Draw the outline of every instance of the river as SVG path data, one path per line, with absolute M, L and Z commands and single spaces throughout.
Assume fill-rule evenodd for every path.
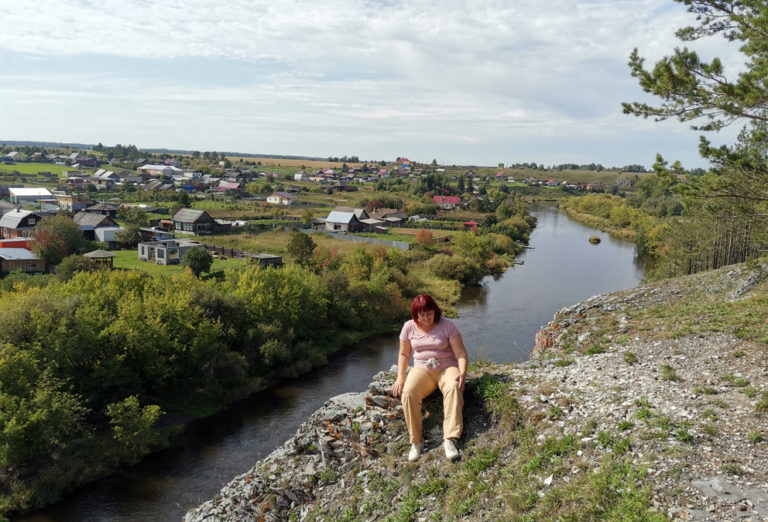
M 76 521 L 179 521 L 186 511 L 213 497 L 223 484 L 247 470 L 290 437 L 302 423 L 331 396 L 366 389 L 372 375 L 396 363 L 397 334 L 371 338 L 333 357 L 327 366 L 246 400 L 213 417 L 196 422 L 177 445 L 147 458 L 142 463 L 71 493 L 61 502 L 36 513 L 14 519 L 25 522 Z M 633 245 L 576 223 L 552 207 L 542 207 L 534 211 L 539 223 L 531 235 L 530 248 L 517 258 L 525 263 L 509 269 L 497 280 L 487 278 L 481 285 L 467 288 L 456 308 L 460 316 L 454 320 L 461 331 L 471 359 L 479 356 L 494 362 L 521 361 L 527 358 L 533 346 L 536 331 L 550 320 L 559 309 L 600 293 L 634 287 L 642 281 L 644 270 Z M 602 241 L 595 246 L 587 240 L 594 235 Z

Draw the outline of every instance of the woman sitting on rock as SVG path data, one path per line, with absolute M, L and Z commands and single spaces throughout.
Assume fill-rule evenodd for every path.
M 404 323 L 400 336 L 397 378 L 391 390 L 394 397 L 402 396 L 402 404 L 410 438 L 411 447 L 408 457 L 409 461 L 417 461 L 424 446 L 422 431 L 421 411 L 422 401 L 438 387 L 443 395 L 444 420 L 443 425 L 444 450 L 447 458 L 453 460 L 459 456 L 456 441 L 461 435 L 463 426 L 462 409 L 468 357 L 460 332 L 452 321 L 441 316 L 441 310 L 430 295 L 423 294 L 414 298 L 411 309 L 412 319 Z M 413 369 L 405 376 L 412 352 L 414 357 Z

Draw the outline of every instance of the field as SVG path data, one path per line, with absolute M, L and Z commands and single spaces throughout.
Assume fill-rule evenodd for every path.
M 234 164 L 241 162 L 250 162 L 259 163 L 263 166 L 276 167 L 285 167 L 295 169 L 294 172 L 303 169 L 307 170 L 326 169 L 341 169 L 345 162 L 332 162 L 321 160 L 311 160 L 301 159 L 279 158 L 251 157 L 227 156 L 227 159 Z M 348 167 L 360 167 L 364 163 L 346 163 Z
M 166 266 L 138 260 L 138 254 L 136 250 L 121 250 L 112 252 L 118 255 L 113 261 L 116 268 L 141 270 L 154 275 L 159 274 L 164 274 L 169 275 L 177 273 L 181 273 L 185 268 L 180 265 L 170 265 Z M 243 261 L 232 259 L 221 259 L 215 258 L 211 267 L 211 271 L 225 270 L 245 265 Z

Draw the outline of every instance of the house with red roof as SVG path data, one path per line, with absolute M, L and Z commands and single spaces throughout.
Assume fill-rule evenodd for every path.
M 446 209 L 452 209 L 461 204 L 461 198 L 458 196 L 437 196 L 437 195 L 433 197 L 433 201 L 439 208 Z

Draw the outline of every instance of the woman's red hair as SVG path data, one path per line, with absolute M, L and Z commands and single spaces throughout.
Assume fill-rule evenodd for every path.
M 429 294 L 422 294 L 415 297 L 412 303 L 411 312 L 412 318 L 417 325 L 419 325 L 418 314 L 422 312 L 433 311 L 435 315 L 434 322 L 438 323 L 442 313 L 440 308 Z

